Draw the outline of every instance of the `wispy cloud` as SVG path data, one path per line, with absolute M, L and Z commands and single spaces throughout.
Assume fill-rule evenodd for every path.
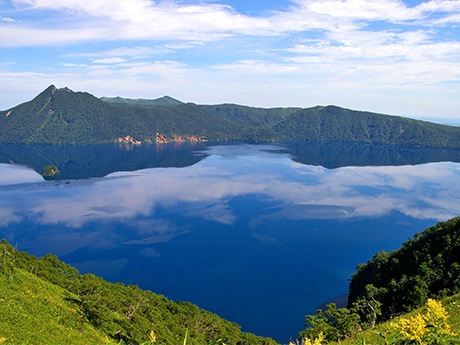
M 40 23 L 21 23 L 19 28 L 9 32 L 18 35 L 23 39 L 11 41 L 2 40 L 4 44 L 51 44 L 66 41 L 101 39 L 168 39 L 191 40 L 215 40 L 238 34 L 260 36 L 284 34 L 290 32 L 301 32 L 309 30 L 344 31 L 366 27 L 370 22 L 381 21 L 403 24 L 411 24 L 415 21 L 424 20 L 424 25 L 434 25 L 455 20 L 460 12 L 457 1 L 429 1 L 412 8 L 407 7 L 403 2 L 391 0 L 380 1 L 360 0 L 316 0 L 312 1 L 296 0 L 288 10 L 273 12 L 265 17 L 242 15 L 227 5 L 210 4 L 194 5 L 182 5 L 172 2 L 157 3 L 147 0 L 137 0 L 128 2 L 119 0 L 110 1 L 98 0 L 89 2 L 70 0 L 56 2 L 48 0 L 18 0 L 14 3 L 20 8 L 30 11 L 49 11 L 65 14 L 65 21 L 56 15 L 52 24 L 59 24 L 63 27 L 44 29 Z M 30 30 L 41 30 L 42 35 L 34 35 L 27 40 L 24 33 Z M 44 35 L 51 32 L 54 35 Z
M 13 23 L 15 20 L 9 17 L 4 17 L 0 16 L 0 21 L 1 21 L 9 23 Z
M 204 1 L 98 0 L 90 1 L 11 0 L 7 10 L 0 10 L 0 46 L 8 49 L 10 62 L 16 58 L 25 62 L 7 66 L 0 59 L 0 79 L 19 85 L 22 79 L 12 79 L 13 73 L 46 73 L 45 78 L 36 77 L 34 85 L 62 82 L 72 88 L 90 87 L 84 90 L 102 96 L 122 93 L 115 88 L 129 82 L 128 97 L 146 97 L 142 90 L 164 94 L 173 90 L 172 96 L 202 103 L 225 101 L 260 106 L 312 106 L 318 104 L 336 104 L 353 108 L 406 115 L 409 108 L 412 114 L 429 115 L 440 112 L 452 117 L 459 116 L 454 110 L 460 103 L 451 98 L 452 92 L 460 87 L 460 6 L 457 0 L 428 0 L 412 5 L 400 0 L 286 0 L 278 9 L 254 13 L 250 11 L 241 12 L 222 1 Z M 48 55 L 28 54 L 39 57 L 32 60 L 25 57 L 28 49 L 46 49 Z M 141 73 L 156 77 L 147 82 Z M 111 84 L 104 83 L 102 78 L 110 78 Z M 161 80 L 169 80 L 162 90 Z M 399 91 L 404 86 L 405 98 Z M 355 88 L 354 96 L 349 89 Z

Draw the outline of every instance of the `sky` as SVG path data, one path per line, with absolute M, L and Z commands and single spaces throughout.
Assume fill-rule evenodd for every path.
M 157 0 L 0 0 L 0 109 L 5 110 L 31 99 L 50 85 L 88 92 L 96 96 L 154 99 L 167 95 L 185 102 L 204 104 L 234 103 L 260 107 L 312 107 L 318 105 L 331 105 L 460 125 L 460 0 Z

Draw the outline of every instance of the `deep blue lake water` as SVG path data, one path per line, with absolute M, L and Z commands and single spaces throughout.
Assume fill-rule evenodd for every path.
M 272 337 L 285 344 L 302 329 L 305 315 L 314 313 L 317 308 L 331 301 L 345 302 L 350 277 L 358 264 L 365 262 L 378 251 L 398 249 L 404 241 L 439 221 L 460 215 L 460 151 L 397 147 L 380 145 L 339 143 L 296 143 L 292 144 L 255 145 L 246 144 L 224 145 L 203 144 L 128 146 L 42 146 L 0 145 L 0 238 L 5 238 L 19 249 L 40 256 L 50 252 L 85 273 L 94 273 L 110 281 L 119 281 L 166 295 L 169 299 L 189 301 L 241 325 L 243 330 Z M 57 180 L 45 181 L 39 173 L 47 164 L 55 164 L 62 171 Z

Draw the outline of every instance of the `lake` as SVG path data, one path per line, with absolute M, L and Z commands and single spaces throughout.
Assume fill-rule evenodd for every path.
M 428 227 L 460 214 L 460 151 L 349 143 L 305 142 L 297 143 L 255 145 L 244 143 L 220 145 L 209 143 L 128 146 L 108 145 L 86 146 L 0 145 L 0 238 L 5 238 L 19 249 L 40 256 L 51 252 L 83 273 L 94 273 L 110 281 L 136 285 L 163 294 L 173 300 L 189 301 L 241 325 L 243 330 L 271 337 L 283 343 L 296 338 L 304 323 L 304 317 L 329 302 L 345 303 L 349 280 L 357 265 L 367 261 L 378 251 L 398 249 L 404 241 Z M 39 175 L 47 164 L 54 164 L 62 171 L 56 180 L 46 181 Z

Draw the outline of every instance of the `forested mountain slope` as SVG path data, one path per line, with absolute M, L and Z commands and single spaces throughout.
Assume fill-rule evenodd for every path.
M 0 112 L 0 142 L 21 143 L 78 144 L 103 143 L 162 143 L 172 141 L 272 141 L 327 140 L 392 144 L 399 145 L 452 148 L 460 148 L 460 127 L 447 126 L 400 117 L 351 110 L 333 106 L 306 108 L 274 108 L 270 109 L 249 107 L 232 104 L 210 105 L 197 105 L 193 103 L 183 103 L 166 96 L 156 100 L 136 100 L 120 98 L 97 98 L 85 92 L 74 92 L 67 88 L 59 89 L 52 85 L 30 101 L 19 105 L 13 108 Z
M 412 146 L 441 147 L 460 147 L 460 128 L 447 126 L 400 117 L 351 110 L 333 106 L 325 106 L 299 110 L 291 114 L 272 127 L 277 134 L 286 139 L 305 140 L 325 140 L 381 143 Z

